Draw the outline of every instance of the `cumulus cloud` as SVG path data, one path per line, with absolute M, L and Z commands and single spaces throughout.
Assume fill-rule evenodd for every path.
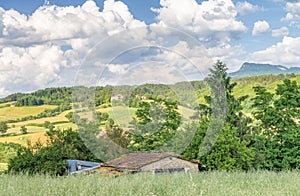
M 134 19 L 127 6 L 120 1 L 106 0 L 102 13 L 94 1 L 86 1 L 83 5 L 75 7 L 73 6 L 61 7 L 53 5 L 49 6 L 41 6 L 30 16 L 23 15 L 14 10 L 5 10 L 0 7 L 0 45 L 2 49 L 0 52 L 0 75 L 1 97 L 9 92 L 22 91 L 28 91 L 51 86 L 66 85 L 61 81 L 72 83 L 73 78 L 62 72 L 73 72 L 80 63 L 89 50 L 98 42 L 105 38 L 122 31 L 138 27 L 146 27 L 144 22 Z M 70 78 L 61 78 L 66 76 Z
M 286 9 L 287 13 L 285 17 L 281 19 L 284 21 L 291 21 L 300 19 L 300 1 L 290 1 L 286 3 Z
M 248 59 L 251 60 L 255 59 L 258 62 L 267 63 L 280 64 L 290 66 L 299 66 L 300 58 L 300 37 L 296 38 L 285 36 L 282 41 L 264 50 L 259 51 L 255 52 L 250 55 L 249 55 Z
M 157 14 L 158 22 L 151 24 L 149 29 L 144 22 L 134 18 L 126 4 L 120 1 L 108 0 L 104 1 L 103 11 L 102 12 L 93 0 L 88 0 L 80 6 L 71 6 L 61 7 L 54 5 L 47 5 L 39 7 L 32 15 L 25 15 L 13 10 L 0 9 L 0 97 L 16 91 L 24 92 L 52 86 L 72 85 L 77 68 L 85 60 L 81 67 L 86 70 L 82 72 L 89 79 L 99 77 L 99 66 L 108 65 L 106 83 L 115 81 L 114 75 L 124 75 L 129 74 L 129 69 L 132 64 L 143 65 L 140 69 L 136 69 L 131 76 L 137 81 L 142 81 L 160 70 L 158 75 L 162 78 L 168 75 L 169 81 L 176 81 L 186 75 L 193 73 L 194 65 L 198 65 L 197 69 L 204 72 L 218 59 L 228 61 L 238 54 L 244 52 L 240 46 L 232 47 L 230 41 L 238 37 L 247 30 L 244 24 L 237 19 L 238 10 L 231 0 L 210 0 L 198 3 L 194 0 L 160 0 L 161 8 L 153 9 Z M 90 53 L 90 49 L 98 45 L 96 53 Z M 176 66 L 181 68 L 181 73 L 175 72 Z M 99 65 L 95 65 L 96 59 L 101 60 Z M 162 48 L 156 48 L 151 46 L 158 46 Z M 84 59 L 89 54 L 89 59 Z M 145 48 L 135 50 L 140 47 Z
M 264 20 L 260 21 L 258 21 L 254 23 L 254 25 L 253 29 L 252 34 L 255 35 L 263 34 L 269 31 L 270 30 L 270 26 L 268 22 Z
M 200 39 L 207 42 L 209 46 L 214 46 L 218 44 L 228 43 L 231 39 L 237 37 L 241 33 L 245 32 L 247 29 L 243 23 L 237 19 L 237 11 L 234 4 L 231 0 L 212 0 L 204 1 L 199 4 L 194 0 L 161 0 L 160 2 L 161 8 L 152 10 L 158 13 L 157 17 L 161 25 L 165 25 L 171 27 L 177 28 L 195 35 Z
M 0 83 L 4 88 L 2 88 L 2 92 L 8 92 L 12 89 L 31 90 L 52 84 L 54 84 L 61 79 L 59 75 L 61 67 L 66 65 L 66 61 L 63 53 L 58 46 L 48 45 L 39 45 L 26 48 L 14 47 L 7 47 L 3 48 L 0 54 Z
M 275 37 L 280 37 L 287 36 L 289 33 L 289 29 L 287 27 L 283 27 L 279 29 L 272 30 L 272 36 Z
M 242 15 L 244 15 L 250 12 L 255 12 L 261 10 L 261 8 L 259 6 L 255 5 L 252 4 L 246 1 L 242 2 L 237 2 L 236 7 L 238 13 Z

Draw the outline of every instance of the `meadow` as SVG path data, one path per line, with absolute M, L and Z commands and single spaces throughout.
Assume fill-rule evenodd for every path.
M 299 171 L 289 172 L 282 172 L 278 173 L 265 171 L 247 172 L 242 172 L 232 173 L 231 172 L 209 172 L 193 174 L 184 173 L 164 174 L 160 175 L 146 174 L 137 174 L 125 175 L 117 178 L 100 176 L 96 174 L 91 175 L 56 177 L 37 175 L 33 176 L 23 175 L 1 175 L 0 178 L 0 195 L 22 195 L 26 196 L 35 195 L 98 195 L 104 196 L 109 195 L 173 195 L 177 196 L 185 195 L 228 195 L 232 196 L 237 195 L 300 195 L 300 175 Z
M 10 107 L 5 107 L 4 103 L 3 105 L 0 109 L 0 121 L 13 120 L 14 120 L 29 116 L 33 116 L 37 115 L 41 113 L 46 109 L 53 109 L 57 107 L 57 106 L 44 105 L 40 106 L 34 106 L 20 107 L 16 107 L 13 105 L 8 106 Z

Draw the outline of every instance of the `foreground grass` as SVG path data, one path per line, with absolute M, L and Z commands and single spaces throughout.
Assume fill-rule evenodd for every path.
M 83 176 L 52 177 L 48 176 L 30 176 L 22 175 L 18 176 L 4 175 L 0 176 L 0 195 L 102 195 L 192 195 L 300 195 L 300 172 L 287 172 L 277 173 L 260 171 L 262 172 L 240 173 L 216 172 L 201 173 L 192 175 L 183 173 L 159 175 L 146 174 L 128 175 L 116 178 L 110 177 L 102 177 L 97 175 Z

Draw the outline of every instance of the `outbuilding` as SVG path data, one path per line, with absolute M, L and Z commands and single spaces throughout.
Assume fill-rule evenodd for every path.
M 144 172 L 163 173 L 167 172 L 169 173 L 182 171 L 185 172 L 198 172 L 204 168 L 205 166 L 200 163 L 199 161 L 195 160 L 187 160 L 180 157 L 180 156 L 169 153 L 142 152 L 137 153 L 132 153 L 126 154 L 118 158 L 102 164 L 100 169 L 102 173 L 103 172 L 127 173 Z

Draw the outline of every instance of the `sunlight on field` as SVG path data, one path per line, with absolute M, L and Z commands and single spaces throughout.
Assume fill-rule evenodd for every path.
M 6 171 L 7 169 L 8 164 L 6 163 L 1 163 L 0 161 L 0 173 L 2 171 Z
M 72 123 L 62 123 L 64 124 L 60 124 L 54 125 L 56 129 L 57 128 L 61 130 L 68 129 L 68 128 L 72 128 L 72 130 L 77 130 L 78 128 L 78 126 L 76 124 Z
M 130 120 L 131 122 L 134 116 L 135 116 L 136 108 L 129 108 L 126 106 L 115 106 L 117 107 L 113 107 L 96 109 L 96 111 L 104 113 L 108 113 L 110 117 L 111 118 L 116 121 L 116 123 L 123 127 L 128 127 Z
M 44 105 L 42 106 L 35 106 L 17 107 L 8 107 L 0 108 L 0 121 L 12 120 L 16 120 L 16 119 L 25 117 L 30 116 L 35 116 L 41 113 L 46 109 L 53 109 L 57 107 L 57 106 Z
M 48 121 L 52 123 L 56 122 L 67 121 L 69 120 L 65 117 L 66 114 L 71 111 L 70 109 L 70 111 L 66 111 L 56 116 L 52 117 L 43 118 L 34 120 L 30 120 L 22 122 L 14 123 L 10 123 L 9 126 L 12 127 L 12 125 L 16 125 L 14 126 L 19 127 L 23 125 L 34 124 L 39 124 L 41 125 L 45 123 L 45 121 Z
M 11 105 L 12 105 L 16 102 L 4 102 L 6 103 L 1 103 L 0 106 L 0 108 L 7 107 L 11 107 Z
M 45 132 L 39 132 L 35 133 L 30 133 L 22 135 L 13 136 L 5 137 L 0 137 L 0 142 L 3 143 L 17 143 L 26 146 L 28 141 L 32 141 L 30 142 L 35 143 L 38 141 L 42 141 L 40 142 L 45 143 L 47 139 Z
M 45 132 L 46 130 L 46 128 L 37 126 L 26 126 L 27 130 L 27 132 Z M 9 133 L 19 133 L 20 131 L 20 126 L 17 126 L 13 128 L 11 128 L 6 132 Z

